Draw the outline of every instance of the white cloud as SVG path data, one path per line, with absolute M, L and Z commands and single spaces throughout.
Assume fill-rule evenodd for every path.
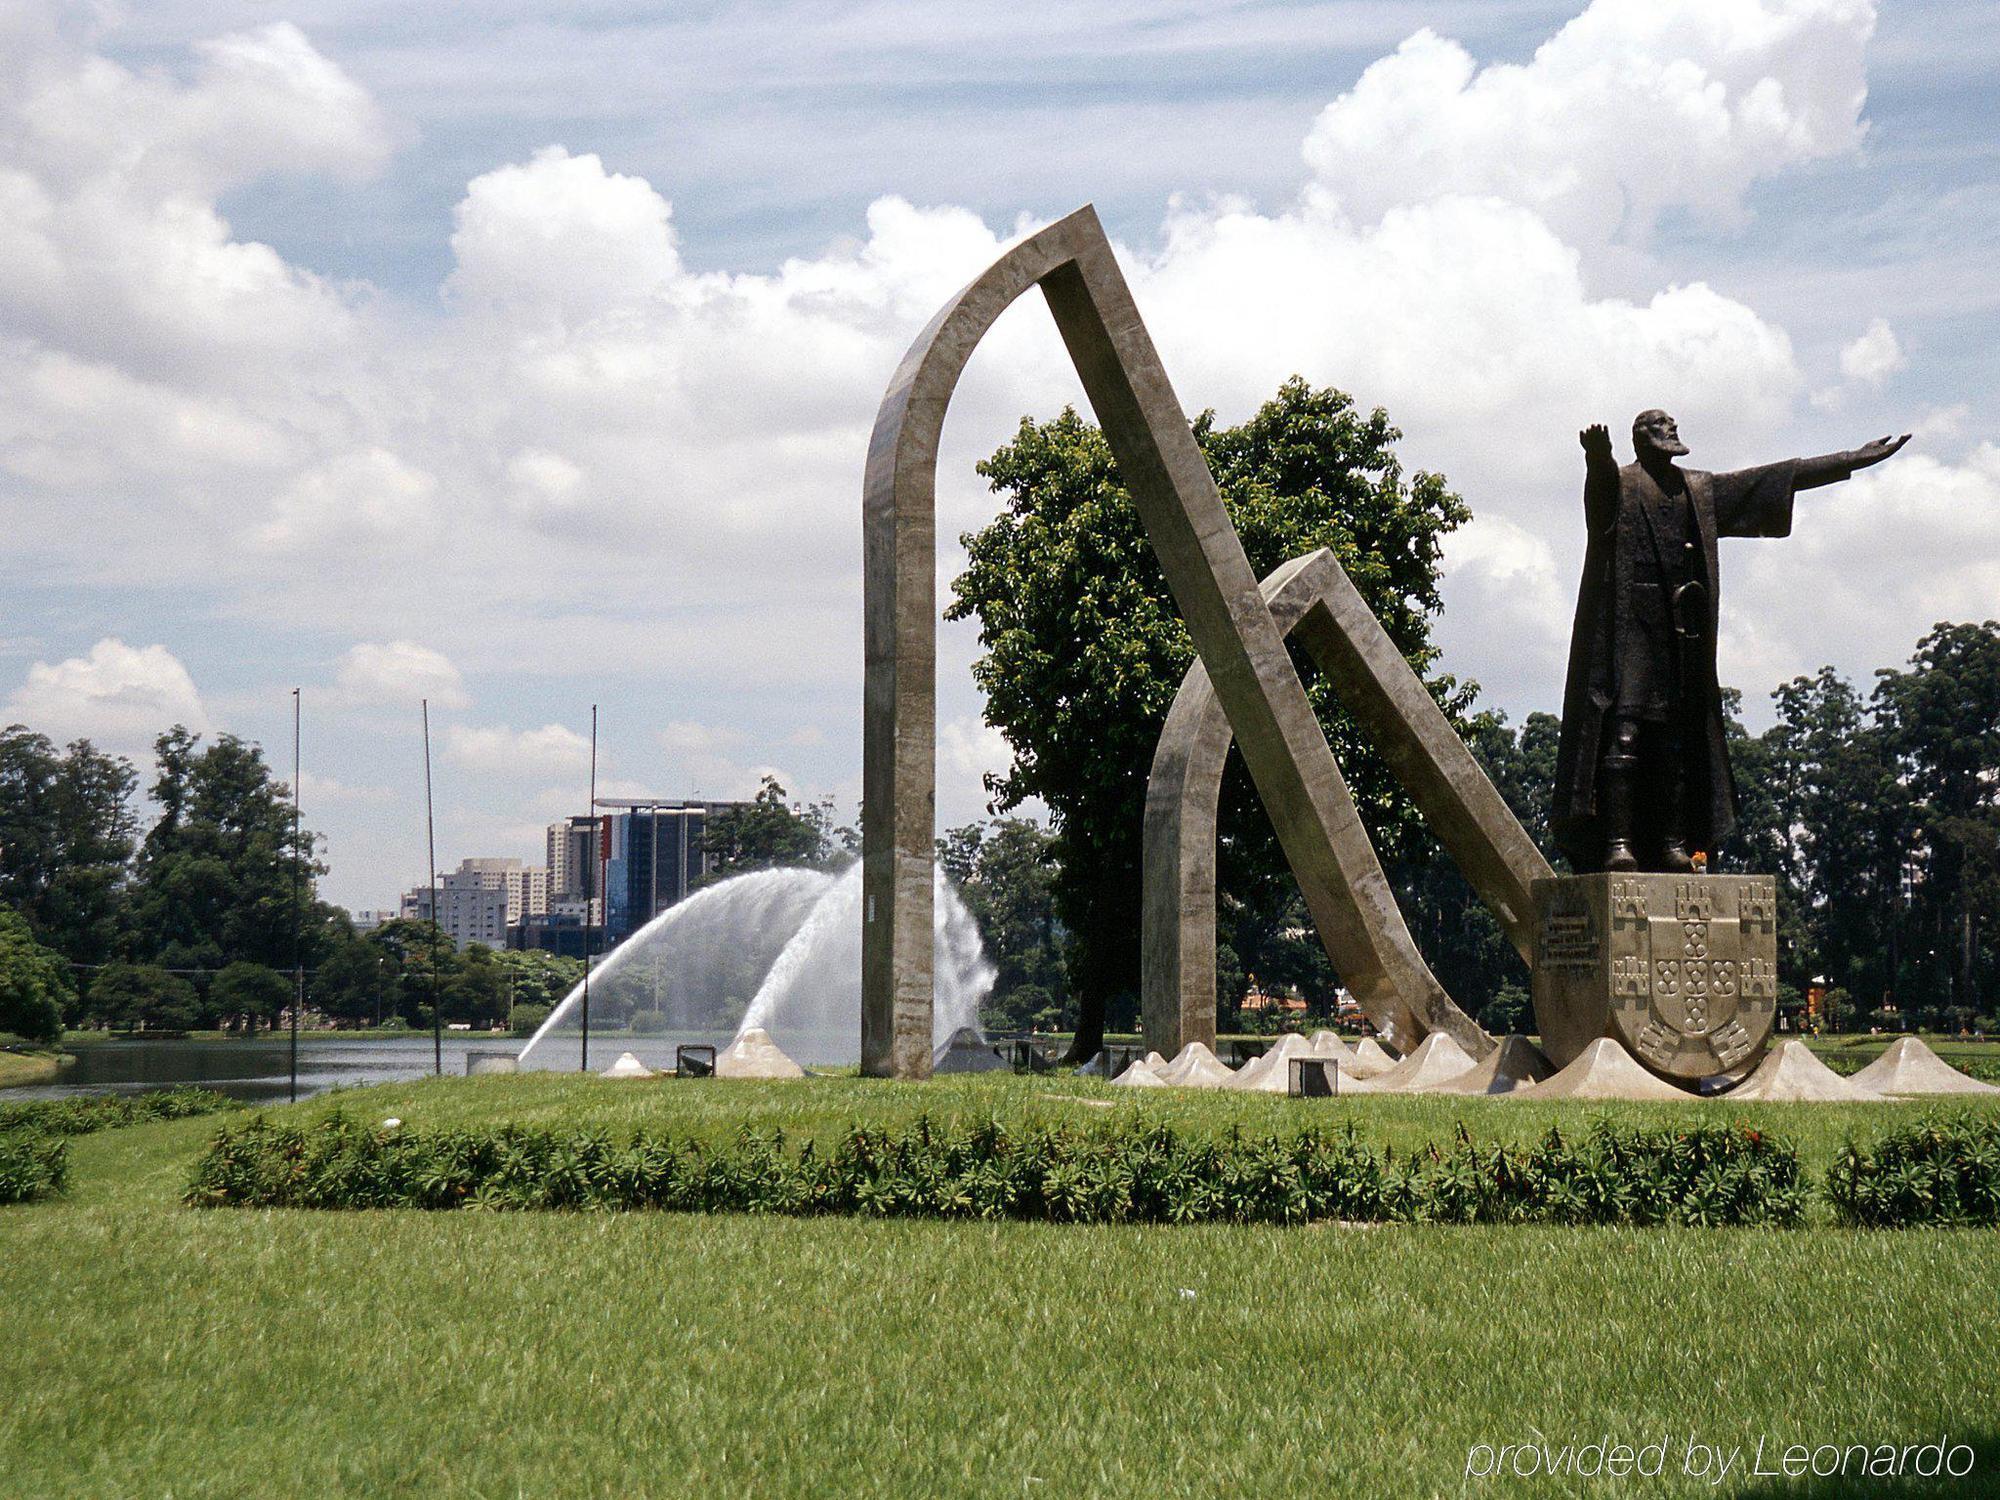
M 455 211 L 444 297 L 415 305 L 327 278 L 234 231 L 221 205 L 274 172 L 357 177 L 379 168 L 394 131 L 358 84 L 291 26 L 262 27 L 139 72 L 110 60 L 88 24 L 0 28 L 0 502 L 19 567 L 110 592 L 181 591 L 247 632 L 302 618 L 359 646 L 339 668 L 352 700 L 465 702 L 454 661 L 514 679 L 614 672 L 707 722 L 739 713 L 728 694 L 810 696 L 830 746 L 781 751 L 811 780 L 847 785 L 854 726 L 820 705 L 860 701 L 858 485 L 877 399 L 908 342 L 941 302 L 1030 223 L 882 195 L 849 238 L 756 274 L 690 265 L 666 194 L 586 139 L 478 163 Z M 1575 429 L 1661 403 L 1675 410 L 1701 464 L 1727 468 L 1796 450 L 1805 387 L 1788 333 L 1756 305 L 1629 253 L 1664 216 L 1740 224 L 1754 183 L 1856 150 L 1873 8 L 1859 0 L 1598 0 L 1522 64 L 1481 67 L 1458 45 L 1421 32 L 1323 111 L 1304 147 L 1312 175 L 1291 200 L 1174 202 L 1157 246 L 1120 251 L 1183 401 L 1238 419 L 1294 371 L 1387 407 L 1405 433 L 1404 464 L 1444 471 L 1480 517 L 1448 550 L 1447 664 L 1515 701 L 1553 702 L 1581 545 Z M 1044 415 L 1081 394 L 1043 307 L 1027 297 L 974 357 L 945 435 L 939 496 L 942 545 L 995 510 L 970 466 L 1028 412 Z M 1835 522 L 1873 480 L 1803 502 L 1795 543 L 1731 550 L 1727 595 L 1778 664 L 1814 646 L 1822 592 L 1797 587 L 1806 566 L 1866 577 L 1880 550 L 1865 528 Z M 450 729 L 446 753 L 469 771 L 582 779 L 583 737 L 553 726 Z M 978 773 L 1004 766 L 957 660 L 941 682 L 940 806 L 968 814 Z M 664 730 L 662 781 L 689 774 L 711 795 L 753 791 L 765 745 L 705 722 Z M 1977 593 L 1977 559 L 1936 527 L 1915 526 L 1955 598 Z M 1979 462 L 1923 469 L 1905 454 L 1878 481 L 1979 487 Z M 1864 661 L 1890 660 L 1906 643 L 1863 608 L 1847 623 Z M 1890 330 L 1868 359 L 1841 372 L 1857 389 L 1891 374 L 1901 346 Z
M 130 755 L 145 755 L 158 735 L 176 723 L 203 734 L 212 727 L 194 681 L 182 663 L 163 644 L 132 648 L 117 638 L 99 639 L 86 656 L 30 665 L 24 682 L 9 696 L 4 711 L 10 721 L 20 722 L 60 743 L 84 736 L 104 747 Z
M 1427 29 L 1414 34 L 1321 113 L 1305 143 L 1304 156 L 1322 187 L 1359 219 L 1376 218 L 1395 205 L 1452 195 L 1498 196 L 1534 209 L 1563 233 L 1590 243 L 1645 240 L 1662 214 L 1678 207 L 1717 223 L 1741 221 L 1743 194 L 1754 181 L 1784 168 L 1856 149 L 1862 137 L 1863 52 L 1874 25 L 1873 4 L 1861 0 L 1597 0 L 1521 64 L 1478 65 L 1462 46 Z
M 1862 334 L 1844 346 L 1840 352 L 1839 365 L 1842 374 L 1847 380 L 1879 388 L 1890 375 L 1906 367 L 1908 361 L 1891 326 L 1884 318 L 1876 317 Z
M 981 787 L 985 774 L 1004 774 L 1012 765 L 1012 748 L 1003 733 L 977 717 L 961 716 L 940 725 L 939 740 L 940 760 L 961 779 L 973 787 Z
M 406 639 L 383 643 L 359 642 L 343 655 L 336 676 L 336 687 L 346 700 L 363 704 L 384 703 L 407 705 L 425 699 L 442 708 L 464 708 L 471 702 L 458 669 L 443 653 Z
M 587 772 L 590 758 L 590 739 L 565 726 L 552 723 L 539 728 L 517 731 L 505 726 L 449 726 L 445 735 L 445 755 L 454 763 L 483 774 L 511 777 L 530 777 Z
M 392 452 L 373 446 L 336 456 L 305 471 L 275 499 L 270 517 L 254 534 L 258 547 L 279 552 L 349 548 L 373 551 L 411 542 L 422 547 L 435 539 L 437 482 L 430 474 L 410 466 Z
M 1937 621 L 1993 619 L 2000 599 L 2000 446 L 1984 441 L 1956 464 L 1910 449 L 1840 485 L 1801 495 L 1793 535 L 1781 543 L 1732 543 L 1724 560 L 1724 603 L 1733 609 L 1719 636 L 1726 679 L 1769 685 L 1827 663 L 1896 664 Z M 1738 651 L 1737 641 L 1754 642 L 1757 649 Z
M 309 810 L 325 804 L 378 804 L 388 801 L 393 794 L 390 788 L 371 785 L 351 785 L 329 776 L 324 776 L 303 768 L 299 776 L 302 807 Z

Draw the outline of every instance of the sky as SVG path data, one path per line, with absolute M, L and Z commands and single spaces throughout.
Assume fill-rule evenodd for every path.
M 601 795 L 741 797 L 766 773 L 852 816 L 860 784 L 860 485 L 868 428 L 894 364 L 937 306 L 1019 235 L 1091 200 L 1104 218 L 1184 406 L 1240 421 L 1294 372 L 1389 410 L 1406 468 L 1443 472 L 1476 515 L 1445 553 L 1444 664 L 1513 718 L 1557 707 L 1581 549 L 1579 428 L 1669 407 L 1698 466 L 1726 469 L 1914 432 L 1890 464 L 1802 498 L 1792 539 L 1724 544 L 1721 669 L 1761 728 L 1776 684 L 1829 663 L 1865 685 L 1935 622 L 2000 616 L 2000 31 L 1972 0 L 1660 0 L 1278 3 L 626 3 L 155 0 L 129 6 L 0 0 L 0 717 L 134 757 L 169 723 L 254 739 L 288 773 L 293 688 L 304 703 L 304 821 L 323 834 L 329 900 L 384 907 L 425 872 L 420 698 L 430 700 L 440 868 L 472 855 L 540 859 L 542 826 L 585 805 L 591 704 L 599 705 Z M 961 559 L 954 539 L 997 511 L 972 468 L 1027 416 L 1083 401 L 1044 308 L 1024 298 L 976 353 L 947 424 L 939 474 L 941 598 Z M 975 627 L 940 636 L 939 823 L 983 814 L 982 774 L 1007 760 L 971 680 Z

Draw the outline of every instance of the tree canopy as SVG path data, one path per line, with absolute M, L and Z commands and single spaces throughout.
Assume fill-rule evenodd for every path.
M 1014 439 L 978 467 L 1007 505 L 995 522 L 963 539 L 969 563 L 952 585 L 951 619 L 978 619 L 983 653 L 973 667 L 990 722 L 1013 746 L 1012 766 L 987 784 L 997 812 L 1037 799 L 1050 809 L 1054 837 L 1056 910 L 1070 935 L 1066 969 L 1078 1006 L 1078 1057 L 1095 1052 L 1106 1020 L 1130 1024 L 1137 989 L 1141 833 L 1145 783 L 1160 728 L 1194 650 L 1102 433 L 1071 409 L 1046 422 L 1024 419 Z M 1261 577 L 1290 557 L 1331 547 L 1414 668 L 1431 668 L 1441 540 L 1469 514 L 1439 474 L 1405 474 L 1394 448 L 1400 436 L 1383 411 L 1360 412 L 1349 395 L 1294 379 L 1240 426 L 1222 428 L 1206 413 L 1193 428 L 1254 569 Z M 1227 946 L 1239 965 L 1310 973 L 1325 960 L 1300 940 L 1289 873 L 1240 762 L 1233 756 L 1222 799 L 1220 872 Z M 1301 674 L 1370 827 L 1392 859 L 1407 844 L 1414 820 L 1407 800 L 1309 668 Z M 1464 695 L 1444 679 L 1432 685 L 1449 710 L 1461 709 Z

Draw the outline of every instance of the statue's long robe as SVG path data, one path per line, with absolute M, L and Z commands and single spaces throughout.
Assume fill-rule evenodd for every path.
M 1579 873 L 1601 867 L 1604 843 L 1597 796 L 1600 765 L 1613 712 L 1665 722 L 1680 740 L 1685 780 L 1683 832 L 1690 848 L 1713 851 L 1736 825 L 1736 799 L 1727 755 L 1715 665 L 1719 536 L 1783 537 L 1791 530 L 1798 464 L 1796 460 L 1726 473 L 1681 470 L 1687 493 L 1667 493 L 1639 463 L 1618 469 L 1607 459 L 1588 464 L 1584 498 L 1589 537 L 1571 642 L 1555 785 L 1554 830 L 1559 844 Z M 1676 635 L 1672 601 L 1674 590 L 1686 580 L 1706 590 L 1689 638 Z M 1694 547 L 1680 545 L 1691 523 Z

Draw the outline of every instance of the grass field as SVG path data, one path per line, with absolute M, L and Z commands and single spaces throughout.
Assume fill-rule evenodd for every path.
M 1911 1494 L 1877 1484 L 1804 1490 L 1734 1472 L 1721 1487 L 1683 1473 L 1688 1440 L 1774 1456 L 1782 1444 L 1972 1442 L 1975 1475 L 1941 1493 L 1995 1494 L 2000 1474 L 2000 1236 L 1989 1232 L 1661 1231 L 1383 1227 L 1140 1229 L 712 1217 L 187 1211 L 175 1199 L 217 1121 L 197 1118 L 77 1138 L 68 1200 L 0 1211 L 0 1495 L 996 1495 Z M 1349 1117 L 1375 1142 L 1442 1140 L 1461 1117 L 1478 1138 L 1524 1138 L 1591 1113 L 1552 1102 L 1379 1098 L 1327 1104 L 1227 1095 L 1130 1096 L 1089 1081 L 988 1077 L 907 1086 L 834 1079 L 795 1084 L 641 1083 L 531 1075 L 379 1086 L 297 1106 L 430 1125 L 518 1118 L 731 1133 L 745 1123 L 811 1134 L 932 1113 L 1101 1119 L 1107 1107 L 1211 1131 Z M 1464 1478 L 1471 1445 L 1606 1437 L 1668 1446 L 1665 1476 L 1635 1483 Z M 1868 1129 L 1912 1106 L 1620 1106 L 1623 1120 L 1736 1117 L 1791 1135 L 1817 1175 L 1847 1129 Z
M 61 1059 L 54 1053 L 19 1053 L 0 1051 L 0 1089 L 55 1081 L 59 1076 Z

